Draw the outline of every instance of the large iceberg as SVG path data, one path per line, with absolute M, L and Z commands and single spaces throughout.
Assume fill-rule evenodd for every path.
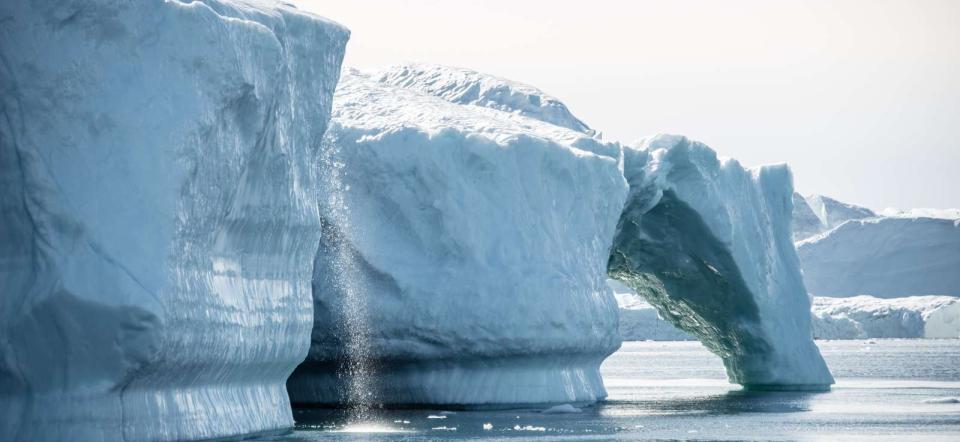
M 515 406 L 548 403 L 588 403 L 606 396 L 598 369 L 604 358 L 618 348 L 616 301 L 605 283 L 607 256 L 628 188 L 621 170 L 619 146 L 601 142 L 585 134 L 502 109 L 453 102 L 415 88 L 396 86 L 382 74 L 347 71 L 336 91 L 333 117 L 325 149 L 336 172 L 328 181 L 328 198 L 323 209 L 328 233 L 316 257 L 314 290 L 315 316 L 311 353 L 287 383 L 295 403 L 330 404 L 354 401 L 359 393 L 362 400 L 383 404 L 462 406 Z M 369 380 L 359 388 L 341 373 L 344 368 Z M 359 355 L 367 373 L 350 366 Z
M 806 285 L 810 293 L 820 296 L 846 297 L 865 294 L 882 298 L 918 295 L 960 295 L 960 219 L 952 219 L 898 216 L 851 220 L 830 231 L 797 243 L 797 249 L 802 265 Z
M 632 189 L 621 217 L 609 263 L 609 275 L 636 291 L 656 307 L 661 316 L 702 341 L 704 345 L 723 359 L 730 381 L 757 389 L 824 389 L 834 382 L 810 334 L 810 302 L 805 291 L 791 236 L 792 178 L 788 167 L 780 165 L 746 169 L 734 160 L 721 159 L 705 145 L 677 136 L 663 135 L 644 140 L 635 148 L 625 149 L 624 173 Z
M 285 5 L 238 1 L 62 1 L 6 0 L 0 3 L 0 286 L 0 433 L 5 440 L 180 440 L 224 437 L 289 428 L 293 421 L 283 381 L 307 353 L 312 320 L 311 277 L 319 232 L 313 160 L 326 126 L 348 32 L 340 26 Z
M 863 295 L 845 298 L 815 297 L 813 303 L 813 328 L 815 337 L 821 339 L 910 338 L 960 338 L 960 298 L 948 296 L 916 296 L 888 299 L 883 299 Z

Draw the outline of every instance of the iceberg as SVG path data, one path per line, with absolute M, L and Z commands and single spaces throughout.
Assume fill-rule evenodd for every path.
M 960 219 L 953 219 L 901 216 L 897 217 L 882 217 L 848 221 L 832 230 L 797 243 L 797 250 L 804 274 L 804 281 L 810 293 L 819 296 L 842 297 L 864 295 L 885 298 L 920 295 L 945 295 L 960 296 L 960 232 Z
M 667 320 L 699 339 L 705 346 L 723 359 L 730 380 L 752 389 L 824 389 L 834 382 L 811 336 L 810 303 L 805 290 L 791 236 L 792 196 L 792 175 L 784 164 L 747 169 L 734 160 L 718 158 L 709 147 L 679 136 L 659 135 L 624 150 L 624 174 L 630 185 L 630 194 L 618 225 L 608 269 L 610 276 L 640 294 Z
M 285 385 L 286 378 L 307 353 L 312 322 L 311 279 L 319 232 L 314 154 L 325 131 L 348 32 L 341 26 L 286 5 L 243 1 L 144 2 L 11 0 L 0 3 L 0 114 L 0 301 L 0 432 L 5 440 L 180 440 L 230 437 L 289 428 L 293 423 Z
M 948 296 L 913 296 L 890 299 L 883 299 L 864 295 L 845 298 L 815 297 L 813 303 L 813 328 L 815 337 L 819 339 L 915 338 L 960 338 L 960 298 Z
M 628 188 L 622 173 L 619 146 L 515 112 L 452 101 L 384 79 L 382 74 L 352 70 L 344 71 L 334 99 L 334 110 L 324 149 L 336 171 L 328 180 L 322 207 L 326 233 L 316 257 L 313 292 L 315 319 L 310 353 L 287 383 L 294 404 L 345 404 L 360 400 L 387 405 L 434 405 L 446 408 L 534 406 L 565 403 L 574 406 L 602 399 L 606 394 L 598 370 L 603 359 L 619 347 L 616 302 L 605 282 L 607 257 Z M 350 370 L 358 355 L 364 359 L 367 383 L 358 387 L 337 371 Z

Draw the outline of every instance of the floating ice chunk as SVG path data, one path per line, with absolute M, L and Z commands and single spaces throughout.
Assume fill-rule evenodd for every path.
M 516 425 L 512 428 L 516 431 L 525 431 L 546 432 L 546 427 L 527 425 L 524 426 Z
M 482 428 L 484 430 L 492 430 L 493 428 L 493 427 L 492 423 L 488 423 L 490 422 L 486 423 L 483 423 Z

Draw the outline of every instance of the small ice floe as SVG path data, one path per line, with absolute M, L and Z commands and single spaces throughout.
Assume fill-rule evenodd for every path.
M 448 417 L 445 415 L 429 415 L 428 414 L 427 419 L 445 419 Z
M 457 431 L 457 427 L 450 427 L 444 426 L 441 426 L 437 427 L 433 427 L 432 430 L 441 431 Z
M 493 427 L 492 423 L 486 422 L 488 423 L 483 423 L 482 427 L 484 431 L 485 430 L 492 430 L 493 428 Z
M 923 403 L 932 404 L 955 404 L 960 403 L 960 398 L 952 397 L 947 397 L 945 398 L 933 398 L 924 400 Z
M 578 413 L 582 411 L 581 409 L 574 407 L 570 404 L 564 404 L 560 405 L 554 406 L 544 410 L 540 413 L 547 414 L 555 414 L 574 413 Z
M 520 425 L 516 425 L 512 428 L 516 431 L 532 431 L 545 432 L 547 428 L 543 427 L 540 427 L 536 426 L 528 425 L 521 427 Z

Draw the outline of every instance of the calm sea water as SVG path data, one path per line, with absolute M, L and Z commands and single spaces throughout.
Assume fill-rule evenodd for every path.
M 346 423 L 343 414 L 334 410 L 294 410 L 297 428 L 292 434 L 264 439 L 277 441 L 358 440 L 434 440 L 440 438 L 464 438 L 548 440 L 722 439 L 805 440 L 941 440 L 960 441 L 960 340 L 874 340 L 866 341 L 819 341 L 819 346 L 837 381 L 832 391 L 821 393 L 744 392 L 727 382 L 721 362 L 696 342 L 628 342 L 601 367 L 609 395 L 606 401 L 573 414 L 543 414 L 538 410 L 447 412 L 440 410 L 382 410 L 379 423 Z

